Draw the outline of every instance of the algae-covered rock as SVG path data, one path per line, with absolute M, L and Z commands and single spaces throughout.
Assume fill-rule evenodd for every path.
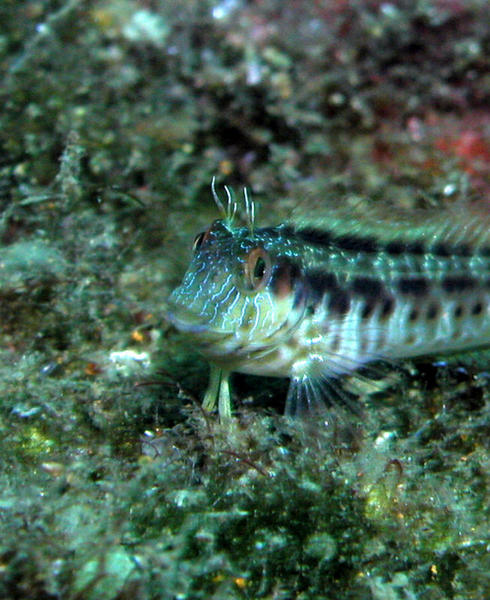
M 207 382 L 207 366 L 164 320 L 167 298 L 188 265 L 194 237 L 218 217 L 209 182 L 252 190 L 259 226 L 280 223 L 304 198 L 356 206 L 361 217 L 372 205 L 393 215 L 402 209 L 459 207 L 459 202 L 489 204 L 488 1 L 303 2 L 226 0 L 186 0 L 0 1 L 0 211 L 0 597 L 17 599 L 204 600 L 214 599 L 319 600 L 483 600 L 490 590 L 488 558 L 489 389 L 488 356 L 482 353 L 464 363 L 408 363 L 396 377 L 358 385 L 360 416 L 336 406 L 328 422 L 292 423 L 281 416 L 287 383 L 237 375 L 234 379 L 236 413 L 228 427 L 199 408 Z
M 62 254 L 48 241 L 31 239 L 18 242 L 0 249 L 0 292 L 5 290 L 22 288 L 31 284 L 35 284 L 47 280 L 52 280 L 63 276 L 67 269 L 67 263 Z
M 74 591 L 91 600 L 111 600 L 120 595 L 131 574 L 135 568 L 135 561 L 122 546 L 118 546 L 107 549 L 100 558 L 92 559 L 86 562 L 78 573 L 74 583 Z

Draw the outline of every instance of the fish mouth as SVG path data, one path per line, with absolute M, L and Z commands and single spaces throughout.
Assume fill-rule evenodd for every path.
M 217 341 L 230 336 L 234 332 L 223 329 L 217 329 L 212 327 L 206 318 L 178 304 L 174 304 L 164 313 L 164 318 L 173 325 L 180 331 L 197 338 L 202 343 Z
M 250 345 L 250 340 L 240 340 L 236 335 L 236 331 L 230 330 L 213 329 L 209 323 L 203 320 L 202 316 L 195 313 L 180 305 L 174 305 L 166 311 L 164 317 L 180 331 L 192 337 L 198 351 L 209 360 L 218 363 L 223 361 L 227 364 L 242 360 L 246 357 L 250 358 L 252 354 L 261 353 L 270 351 L 267 346 L 261 347 L 257 345 L 252 349 Z
M 184 315 L 180 309 L 178 314 L 173 310 L 167 310 L 164 315 L 164 318 L 177 328 L 180 331 L 196 335 L 202 334 L 207 332 L 211 329 L 208 324 L 198 320 L 198 316 L 187 310 Z
M 205 322 L 202 317 L 178 305 L 177 307 L 167 310 L 164 316 L 166 320 L 176 327 L 177 330 L 188 335 L 192 338 L 196 348 L 202 355 L 211 360 L 218 360 L 224 356 L 230 356 L 235 351 L 235 344 L 233 343 L 234 333 L 226 330 L 213 329 L 208 322 Z

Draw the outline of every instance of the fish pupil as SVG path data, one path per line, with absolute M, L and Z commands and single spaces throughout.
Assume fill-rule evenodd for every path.
M 264 276 L 266 267 L 265 261 L 260 255 L 257 259 L 253 272 L 253 276 L 254 280 L 261 281 Z

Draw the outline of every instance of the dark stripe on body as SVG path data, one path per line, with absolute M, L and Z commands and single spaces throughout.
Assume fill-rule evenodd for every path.
M 352 251 L 370 253 L 374 253 L 380 250 L 379 244 L 375 238 L 371 236 L 359 236 L 355 234 L 349 234 L 337 235 L 331 231 L 312 227 L 308 227 L 300 229 L 296 229 L 292 226 L 286 225 L 273 229 L 269 228 L 262 230 L 272 237 L 281 237 L 284 239 L 295 239 L 310 245 L 315 246 L 343 251 Z
M 415 241 L 411 242 L 400 240 L 396 240 L 387 243 L 384 247 L 384 249 L 388 254 L 396 256 L 403 254 L 424 255 L 426 251 L 425 245 L 420 241 Z
M 327 307 L 329 312 L 339 316 L 345 316 L 348 312 L 350 308 L 351 300 L 350 296 L 346 290 L 338 289 L 333 291 L 329 297 Z
M 333 235 L 327 230 L 320 230 L 312 228 L 307 228 L 299 230 L 294 230 L 293 228 L 287 227 L 282 229 L 282 231 L 294 238 L 295 237 L 302 241 L 312 245 L 325 247 L 329 247 L 331 246 Z
M 391 314 L 394 308 L 394 299 L 387 294 L 382 281 L 372 277 L 356 277 L 348 288 L 342 288 L 339 284 L 336 276 L 332 273 L 326 273 L 320 270 L 315 270 L 306 273 L 305 280 L 308 291 L 309 305 L 312 311 L 323 299 L 327 304 L 328 312 L 342 317 L 350 310 L 352 296 L 359 296 L 364 302 L 360 317 L 366 319 L 372 315 L 377 306 L 381 305 L 381 317 L 386 318 Z
M 421 277 L 415 278 L 410 278 L 400 278 L 397 283 L 397 287 L 400 293 L 406 295 L 410 295 L 419 297 L 427 295 L 429 291 L 429 281 L 425 278 Z
M 320 302 L 326 302 L 327 311 L 338 316 L 342 317 L 349 311 L 351 300 L 348 291 L 341 288 L 334 273 L 325 272 L 319 269 L 316 269 L 305 272 L 304 284 L 308 292 L 308 304 L 311 311 L 314 311 Z
M 384 289 L 383 282 L 378 279 L 370 277 L 356 277 L 353 281 L 351 288 L 354 293 L 365 297 L 369 299 L 379 299 L 382 295 L 384 298 Z
M 346 251 L 352 251 L 370 253 L 378 252 L 379 248 L 378 244 L 374 238 L 370 237 L 362 237 L 354 235 L 344 235 L 333 239 L 333 242 L 338 249 Z
M 306 272 L 306 280 L 313 292 L 319 293 L 322 297 L 325 292 L 335 289 L 339 287 L 337 280 L 337 278 L 333 273 L 325 272 L 321 270 L 312 270 Z
M 380 306 L 380 318 L 385 319 L 391 315 L 395 306 L 394 299 L 387 293 L 382 281 L 373 277 L 355 277 L 348 288 L 343 288 L 334 274 L 316 269 L 305 273 L 304 283 L 308 292 L 308 302 L 309 308 L 313 312 L 320 302 L 324 301 L 328 312 L 337 316 L 344 316 L 350 309 L 353 296 L 359 297 L 364 303 L 361 312 L 361 318 L 366 319 L 370 317 L 378 306 Z
M 370 277 L 356 277 L 353 281 L 351 287 L 352 293 L 361 297 L 364 301 L 361 312 L 361 319 L 364 320 L 370 318 L 378 306 L 380 306 L 380 318 L 385 319 L 392 314 L 394 307 L 394 299 L 387 293 L 382 280 Z
M 443 257 L 460 256 L 467 257 L 472 255 L 471 250 L 469 245 L 463 243 L 453 246 L 442 242 L 435 244 L 431 249 L 431 253 L 435 255 Z
M 477 285 L 477 281 L 473 277 L 467 276 L 446 276 L 442 281 L 442 287 L 446 292 L 451 293 L 458 293 L 472 289 Z
M 273 237 L 282 237 L 286 239 L 295 239 L 311 245 L 343 251 L 349 251 L 364 252 L 369 254 L 383 252 L 393 256 L 398 256 L 403 254 L 420 256 L 426 254 L 447 258 L 454 256 L 459 257 L 469 257 L 474 254 L 486 257 L 490 257 L 490 245 L 474 249 L 467 243 L 452 244 L 441 241 L 429 246 L 423 238 L 414 240 L 398 239 L 396 238 L 390 241 L 381 241 L 372 236 L 366 236 L 351 234 L 336 235 L 333 231 L 311 227 L 296 229 L 292 226 L 287 225 L 276 228 L 269 228 L 262 230 Z
M 305 272 L 304 279 L 304 284 L 307 290 L 309 302 L 308 301 L 309 306 L 313 309 L 322 301 L 325 295 L 334 292 L 338 292 L 340 289 L 337 278 L 335 274 L 318 269 L 313 269 Z

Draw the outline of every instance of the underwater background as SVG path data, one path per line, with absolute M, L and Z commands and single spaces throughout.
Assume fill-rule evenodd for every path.
M 228 427 L 199 408 L 207 384 L 208 366 L 163 318 L 168 296 L 187 268 L 194 236 L 219 215 L 210 190 L 212 177 L 238 192 L 246 185 L 258 205 L 258 224 L 277 224 L 306 197 L 336 199 L 359 207 L 373 205 L 392 214 L 402 210 L 447 210 L 464 202 L 490 211 L 490 33 L 487 0 L 429 0 L 381 2 L 376 0 L 166 0 L 5 0 L 0 3 L 0 353 L 0 599 L 168 599 L 483 600 L 490 597 L 490 374 L 488 353 L 476 353 L 448 362 L 434 357 L 393 367 L 399 384 L 365 383 L 358 400 L 364 415 L 344 410 L 336 426 L 288 421 L 282 417 L 287 381 L 234 376 L 236 420 Z

